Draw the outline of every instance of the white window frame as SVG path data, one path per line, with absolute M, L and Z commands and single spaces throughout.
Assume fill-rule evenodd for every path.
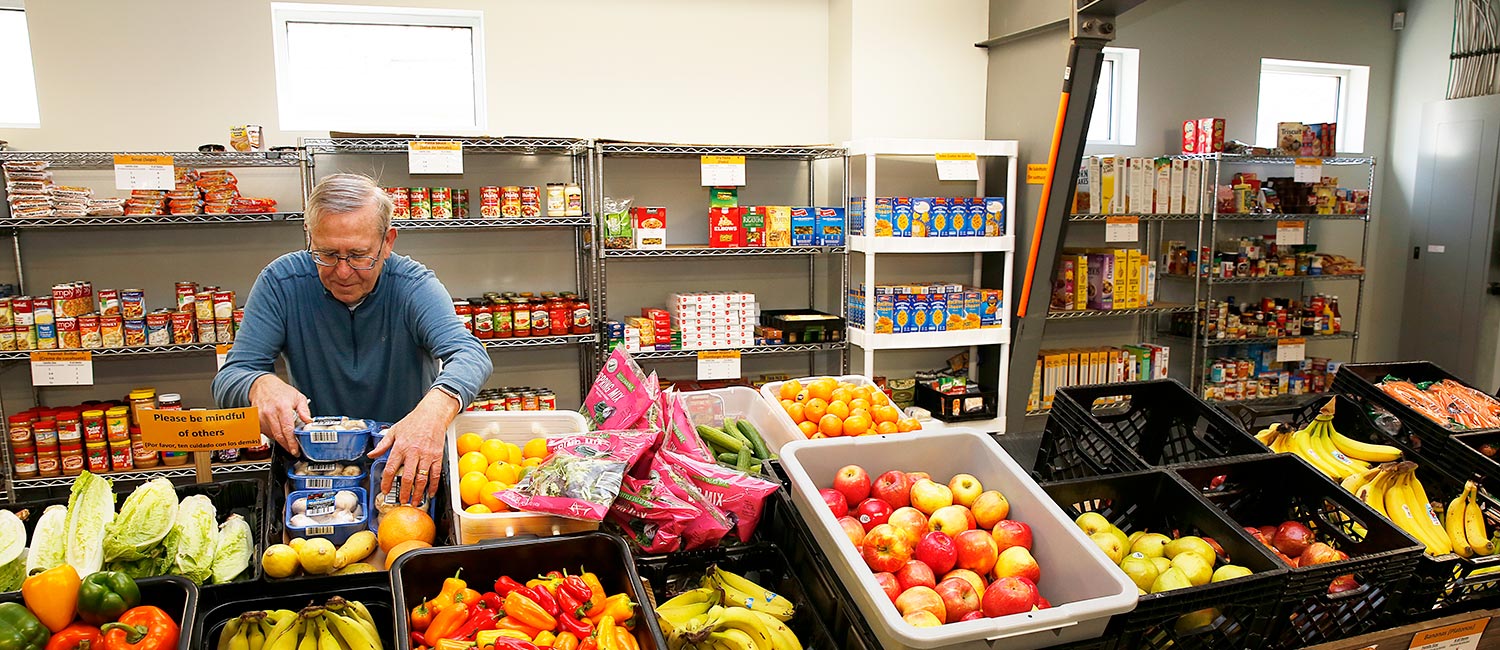
M 1115 110 L 1110 111 L 1112 118 L 1108 130 L 1110 137 L 1103 139 L 1088 139 L 1086 144 L 1099 145 L 1135 146 L 1137 137 L 1137 120 L 1139 81 L 1139 50 L 1131 48 L 1104 47 L 1102 59 L 1113 63 L 1113 76 L 1111 104 Z
M 485 66 L 483 12 L 467 10 L 294 3 L 274 1 L 271 5 L 279 116 L 286 116 L 291 94 L 288 84 L 290 60 L 287 51 L 287 23 L 292 22 L 315 22 L 349 24 L 393 25 L 471 28 L 473 37 L 472 49 L 474 81 L 475 125 L 471 127 L 436 124 L 392 124 L 360 125 L 361 130 L 381 130 L 399 132 L 437 131 L 462 135 L 468 134 L 477 135 L 485 132 L 488 119 Z M 280 129 L 286 131 L 327 131 L 340 125 L 315 125 L 281 122 Z
M 1337 77 L 1340 82 L 1335 149 L 1340 152 L 1364 153 L 1368 106 L 1369 80 L 1369 66 L 1281 59 L 1261 58 L 1260 74 L 1269 72 Z M 1257 102 L 1257 140 L 1260 140 L 1260 98 Z M 1257 142 L 1257 146 L 1276 147 L 1275 135 L 1273 131 L 1272 142 Z M 1256 84 L 1259 90 L 1259 77 Z
M 32 89 L 38 103 L 37 122 L 0 122 L 0 128 L 41 128 L 41 119 L 39 107 L 40 101 L 39 92 L 36 85 L 34 58 L 29 58 L 26 62 L 32 78 Z M 24 0 L 0 0 L 0 10 L 13 10 L 25 12 Z M 4 61 L 3 65 L 15 65 L 16 61 Z M 27 42 L 29 47 L 30 36 L 28 24 Z

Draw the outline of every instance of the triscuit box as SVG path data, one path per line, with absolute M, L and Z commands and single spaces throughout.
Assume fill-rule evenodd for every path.
M 790 206 L 766 206 L 766 246 L 771 247 L 789 247 L 791 243 L 790 230 Z
M 873 211 L 873 237 L 894 237 L 894 229 L 893 225 L 894 213 L 893 199 L 889 197 L 875 197 Z M 909 220 L 909 205 L 907 211 Z
M 985 223 L 983 237 L 996 237 L 1003 236 L 1005 232 L 1005 197 L 986 197 L 984 201 L 985 211 Z
M 666 207 L 655 207 L 639 206 L 632 209 L 636 249 L 659 250 L 666 248 L 665 236 L 666 228 Z
M 810 207 L 790 207 L 791 241 L 792 246 L 817 246 L 817 220 L 814 208 Z
M 816 227 L 816 245 L 827 247 L 839 247 L 845 245 L 845 209 L 837 207 L 819 207 L 815 209 Z

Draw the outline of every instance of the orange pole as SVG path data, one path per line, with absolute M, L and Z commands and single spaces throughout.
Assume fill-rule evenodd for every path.
M 1049 201 L 1053 186 L 1053 174 L 1059 152 L 1064 121 L 1071 94 L 1065 91 L 1061 93 L 1047 165 L 1047 182 L 1043 187 L 1039 207 L 1037 223 L 1033 233 L 1018 312 L 1018 318 L 1026 318 L 1032 284 L 1036 270 L 1037 262 L 1046 216 L 1046 207 Z

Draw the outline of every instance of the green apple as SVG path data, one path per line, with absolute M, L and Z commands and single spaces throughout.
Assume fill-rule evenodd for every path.
M 1104 531 L 1103 531 L 1117 538 L 1122 550 L 1121 558 L 1129 554 L 1130 544 L 1128 536 L 1118 527 L 1112 526 Z
M 1148 533 L 1134 540 L 1130 547 L 1130 552 L 1142 554 L 1146 557 L 1162 557 L 1166 556 L 1165 549 L 1172 540 L 1165 535 L 1157 533 Z
M 1134 583 L 1141 589 L 1149 588 L 1155 581 L 1159 573 L 1154 563 L 1149 559 L 1138 553 L 1132 553 L 1123 560 L 1119 566 Z
M 1178 555 L 1185 552 L 1195 553 L 1212 565 L 1217 556 L 1211 545 L 1198 536 L 1185 536 L 1170 541 L 1164 548 L 1164 556 L 1172 560 Z
M 1172 567 L 1181 570 L 1192 586 L 1201 586 L 1209 583 L 1214 571 L 1212 561 L 1204 558 L 1196 553 L 1188 552 L 1183 552 L 1172 558 L 1171 563 Z
M 1245 567 L 1237 565 L 1224 565 L 1215 570 L 1211 578 L 1211 582 L 1217 582 L 1236 578 L 1251 575 L 1252 571 Z
M 1080 515 L 1075 519 L 1075 523 L 1084 531 L 1086 535 L 1091 535 L 1114 527 L 1104 516 L 1096 512 L 1087 512 Z
M 1192 586 L 1186 575 L 1178 567 L 1172 567 L 1161 573 L 1153 583 L 1149 591 L 1153 594 L 1178 589 L 1187 588 Z
M 1118 565 L 1125 556 L 1125 550 L 1119 539 L 1115 536 L 1107 532 L 1098 532 L 1090 535 L 1090 539 L 1110 558 L 1111 562 Z

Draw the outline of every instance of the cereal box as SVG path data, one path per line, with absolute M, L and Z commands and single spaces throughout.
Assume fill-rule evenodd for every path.
M 896 197 L 892 200 L 892 219 L 893 229 L 892 236 L 907 238 L 914 236 L 914 225 L 918 216 L 916 211 L 921 210 L 924 216 L 930 211 L 930 203 L 925 203 L 925 199 L 914 199 L 910 197 Z
M 655 207 L 639 206 L 632 208 L 635 243 L 635 249 L 665 249 L 666 213 L 666 207 Z
M 932 197 L 931 221 L 923 236 L 930 237 L 943 237 L 950 224 L 951 212 L 951 199 L 944 197 Z
M 1049 308 L 1056 311 L 1068 311 L 1073 309 L 1075 302 L 1076 280 L 1075 260 L 1068 256 L 1063 256 L 1060 262 L 1054 278 L 1052 297 Z
M 1172 165 L 1172 159 L 1165 157 L 1157 157 L 1153 162 L 1155 179 L 1152 206 L 1152 213 L 1168 213 L 1171 195 Z
M 744 246 L 741 227 L 742 223 L 741 208 L 733 207 L 710 207 L 708 213 L 709 247 L 714 248 L 738 248 Z
M 1088 297 L 1087 305 L 1089 309 L 1105 310 L 1114 309 L 1114 254 L 1093 253 L 1088 255 L 1088 267 L 1089 283 L 1087 287 Z
M 1089 276 L 1087 255 L 1082 254 L 1076 254 L 1067 256 L 1074 260 L 1075 278 L 1075 303 L 1073 309 L 1081 311 L 1087 309 Z
M 1115 249 L 1110 252 L 1114 258 L 1113 267 L 1113 308 L 1120 309 L 1134 308 L 1134 292 L 1129 289 L 1129 261 L 1132 256 L 1130 251 L 1126 249 Z
M 845 245 L 845 209 L 840 207 L 821 207 L 815 208 L 816 226 L 816 246 L 837 247 Z
M 874 297 L 875 322 L 874 333 L 894 333 L 894 326 L 895 296 L 889 295 L 878 295 Z
M 933 294 L 928 296 L 929 320 L 929 325 L 933 331 L 946 331 L 948 314 L 947 307 L 946 294 Z
M 980 328 L 981 315 L 983 311 L 983 301 L 981 291 L 976 289 L 968 289 L 963 292 L 964 307 L 962 312 L 963 322 L 961 329 L 972 330 Z
M 1001 327 L 1001 309 L 1003 297 L 1000 290 L 992 289 L 978 289 L 980 300 L 980 328 Z
M 741 237 L 742 245 L 746 247 L 766 247 L 766 206 L 752 206 L 747 208 L 741 208 Z
M 893 220 L 893 199 L 889 197 L 876 197 L 874 201 L 874 209 L 873 237 L 890 237 L 894 235 Z M 908 203 L 906 218 L 909 222 L 910 216 L 910 210 Z
M 984 199 L 985 215 L 983 236 L 990 237 L 1003 236 L 1005 232 L 1005 197 L 987 197 Z
M 790 206 L 766 206 L 766 247 L 789 247 L 791 243 L 791 233 Z
M 915 321 L 913 313 L 912 298 L 911 294 L 898 294 L 893 297 L 894 333 L 907 333 L 916 331 L 915 326 Z
M 986 199 L 979 197 L 970 197 L 968 201 L 968 224 L 960 230 L 959 236 L 966 237 L 976 237 L 985 235 L 985 224 L 987 216 L 987 210 Z
M 1171 160 L 1168 206 L 1165 211 L 1171 214 L 1183 214 L 1184 185 L 1186 173 L 1187 160 L 1178 158 Z
M 816 215 L 813 207 L 790 207 L 791 241 L 791 246 L 815 246 L 817 241 L 816 226 Z

